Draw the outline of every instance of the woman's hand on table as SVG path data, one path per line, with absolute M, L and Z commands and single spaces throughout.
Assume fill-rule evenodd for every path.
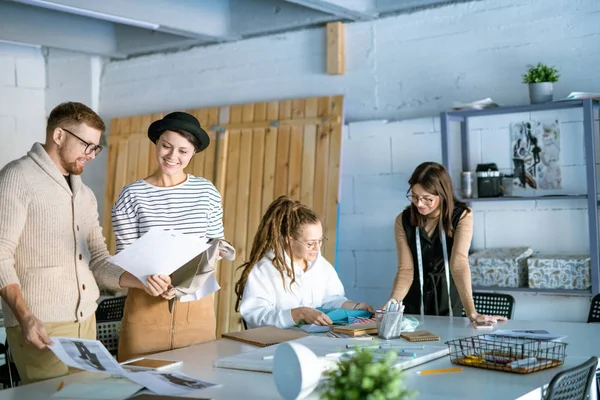
M 291 310 L 293 321 L 297 323 L 302 320 L 309 324 L 313 324 L 323 326 L 333 325 L 331 320 L 326 314 L 316 309 L 308 307 L 299 307 Z
M 355 310 L 363 310 L 368 311 L 372 313 L 376 312 L 375 311 L 373 307 L 367 303 L 356 303 L 354 307 L 352 308 Z
M 507 321 L 507 318 L 502 316 L 494 315 L 487 315 L 475 313 L 473 313 L 470 317 L 471 322 L 474 326 L 479 325 L 488 324 L 492 324 L 498 322 L 502 322 Z

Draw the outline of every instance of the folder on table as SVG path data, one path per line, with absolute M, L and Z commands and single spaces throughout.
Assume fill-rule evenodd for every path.
M 440 337 L 430 332 L 425 330 L 420 330 L 422 331 L 406 332 L 401 333 L 401 338 L 402 338 L 410 342 L 434 341 L 440 341 Z
M 307 336 L 309 335 L 302 331 L 287 329 L 281 329 L 274 326 L 267 326 L 263 327 L 236 332 L 224 333 L 221 337 L 238 341 L 257 346 L 262 347 L 273 345 Z

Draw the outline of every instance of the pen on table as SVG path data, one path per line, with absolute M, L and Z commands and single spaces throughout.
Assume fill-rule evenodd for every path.
M 361 346 L 346 344 L 345 348 L 350 349 L 356 348 L 363 349 L 376 349 L 381 347 L 378 345 L 369 345 Z
M 353 354 L 356 352 L 354 351 L 349 351 L 345 352 L 339 352 L 329 353 L 324 356 L 326 357 L 340 357 L 347 354 Z
M 61 381 L 57 389 L 57 391 L 60 391 L 64 386 L 64 381 Z
M 386 348 L 393 349 L 397 349 L 399 348 L 404 350 L 405 349 L 415 350 L 416 349 L 424 349 L 427 347 L 424 345 L 415 345 L 397 344 L 393 344 L 385 343 L 387 344 L 382 344 L 378 347 L 382 349 Z
M 268 355 L 266 356 L 265 356 L 261 359 L 265 360 L 269 360 L 274 358 L 274 355 Z
M 416 358 L 416 353 L 407 352 L 401 351 L 403 352 L 396 352 L 397 356 L 400 357 L 405 357 Z
M 463 370 L 463 368 L 459 367 L 455 368 L 440 369 L 432 370 L 427 370 L 417 371 L 417 374 L 423 374 L 421 375 L 429 374 L 446 373 L 459 372 Z

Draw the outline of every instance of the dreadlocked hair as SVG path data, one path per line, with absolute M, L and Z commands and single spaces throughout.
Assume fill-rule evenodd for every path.
M 316 224 L 321 222 L 316 213 L 301 203 L 283 195 L 273 201 L 262 218 L 256 234 L 254 238 L 249 260 L 239 267 L 242 271 L 241 278 L 235 283 L 235 292 L 237 296 L 235 310 L 238 311 L 245 287 L 250 273 L 254 267 L 266 254 L 271 249 L 274 253 L 273 264 L 280 274 L 284 286 L 286 274 L 291 280 L 290 287 L 295 281 L 295 275 L 293 266 L 286 263 L 285 254 L 293 258 L 289 237 L 296 238 L 301 227 L 306 224 Z

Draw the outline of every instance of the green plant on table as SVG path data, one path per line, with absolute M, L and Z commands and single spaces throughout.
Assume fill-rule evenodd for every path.
M 540 62 L 535 66 L 529 66 L 529 69 L 527 73 L 522 75 L 523 79 L 523 83 L 527 83 L 529 84 L 533 83 L 552 82 L 557 82 L 560 76 L 558 70 L 554 67 L 550 67 Z
M 375 356 L 372 350 L 357 348 L 355 353 L 342 358 L 337 364 L 338 368 L 324 373 L 325 381 L 320 389 L 322 398 L 326 400 L 406 400 L 414 397 L 416 393 L 405 388 L 403 372 L 394 366 L 397 356 L 396 352 L 390 351 L 381 358 Z

